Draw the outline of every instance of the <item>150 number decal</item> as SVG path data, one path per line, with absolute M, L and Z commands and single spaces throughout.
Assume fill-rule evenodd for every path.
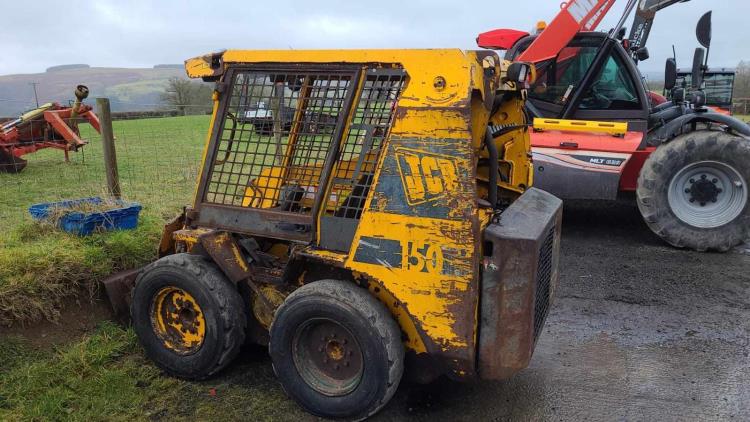
M 439 274 L 443 272 L 444 258 L 442 250 L 440 246 L 427 244 L 415 243 L 410 241 L 405 243 L 405 248 L 404 255 L 406 259 L 405 269 L 413 271 L 424 272 L 434 274 Z

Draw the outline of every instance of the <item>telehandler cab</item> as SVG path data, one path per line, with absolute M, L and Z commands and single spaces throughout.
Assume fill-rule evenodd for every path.
M 510 30 L 496 30 L 480 35 L 478 42 L 488 48 L 507 50 L 505 59 L 534 62 L 539 74 L 529 93 L 526 109 L 535 126 L 531 137 L 535 170 L 535 186 L 566 200 L 609 200 L 634 196 L 644 220 L 653 232 L 672 245 L 702 251 L 711 250 L 726 251 L 750 238 L 750 126 L 741 120 L 705 108 L 706 98 L 702 81 L 709 64 L 707 51 L 711 42 L 711 12 L 700 19 L 696 32 L 701 46 L 694 57 L 692 87 L 675 87 L 676 67 L 674 60 L 668 61 L 665 78 L 668 90 L 675 89 L 672 101 L 659 105 L 651 104 L 651 95 L 635 63 L 648 57 L 645 44 L 656 11 L 681 2 L 677 0 L 630 0 L 617 26 L 608 33 L 592 31 L 611 7 L 615 0 L 572 0 L 565 4 L 557 18 L 538 36 Z M 638 4 L 639 10 L 630 39 L 624 39 L 624 23 Z
M 148 266 L 104 282 L 115 309 L 130 309 L 134 328 L 147 356 L 172 376 L 202 380 L 227 366 L 245 341 L 268 345 L 275 371 L 286 392 L 309 412 L 322 417 L 364 419 L 385 405 L 396 391 L 406 362 L 414 379 L 426 381 L 442 374 L 458 380 L 507 378 L 528 365 L 545 321 L 557 283 L 562 201 L 533 187 L 528 127 L 523 110 L 526 86 L 533 81 L 534 69 L 529 64 L 504 62 L 493 52 L 465 52 L 458 50 L 344 50 L 340 51 L 227 51 L 186 60 L 187 75 L 216 82 L 213 116 L 194 204 L 165 228 L 160 249 L 161 258 Z M 262 103 L 274 113 L 272 129 L 258 132 L 244 115 Z M 291 125 L 286 125 L 279 110 L 294 109 Z

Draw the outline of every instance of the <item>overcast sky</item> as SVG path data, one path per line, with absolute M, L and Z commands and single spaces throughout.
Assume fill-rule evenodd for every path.
M 213 1 L 127 1 L 96 0 L 83 2 L 38 0 L 5 2 L 2 8 L 3 21 L 0 25 L 0 74 L 43 72 L 49 66 L 74 63 L 86 63 L 93 66 L 146 67 L 164 63 L 181 63 L 184 59 L 222 48 L 262 49 L 365 48 L 412 48 L 455 47 L 473 50 L 476 34 L 496 28 L 531 29 L 538 19 L 551 20 L 559 9 L 560 0 L 484 1 L 461 0 L 445 1 L 378 0 L 373 2 L 321 0 L 307 2 L 279 0 Z M 750 5 L 748 0 L 694 0 L 673 6 L 658 14 L 649 44 L 652 59 L 642 65 L 648 71 L 663 69 L 663 62 L 671 53 L 671 44 L 677 44 L 679 65 L 690 67 L 692 53 L 697 44 L 693 30 L 700 16 L 708 10 L 714 10 L 714 47 L 711 52 L 711 66 L 735 66 L 741 59 L 750 59 L 750 40 L 737 41 L 740 36 L 746 38 Z M 615 24 L 627 0 L 619 0 L 600 28 L 609 29 Z

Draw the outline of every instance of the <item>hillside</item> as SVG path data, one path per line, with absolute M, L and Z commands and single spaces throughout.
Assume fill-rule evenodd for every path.
M 37 83 L 37 90 L 40 104 L 45 102 L 56 101 L 65 103 L 73 98 L 73 92 L 77 84 L 87 85 L 91 92 L 90 98 L 105 96 L 110 98 L 113 111 L 125 111 L 152 110 L 159 107 L 160 103 L 159 95 L 163 92 L 168 80 L 173 77 L 186 78 L 184 70 L 180 65 L 158 65 L 151 68 L 99 68 L 80 64 L 55 66 L 43 73 L 0 76 L 0 116 L 14 116 L 35 106 L 32 82 Z

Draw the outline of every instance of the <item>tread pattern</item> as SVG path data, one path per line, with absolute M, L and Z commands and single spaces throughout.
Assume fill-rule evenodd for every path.
M 388 363 L 388 376 L 386 392 L 377 403 L 364 415 L 359 420 L 366 419 L 374 414 L 390 401 L 395 393 L 403 374 L 405 352 L 402 341 L 400 328 L 386 307 L 368 292 L 351 282 L 327 279 L 314 282 L 303 286 L 291 293 L 276 312 L 281 313 L 294 302 L 296 298 L 314 296 L 334 298 L 355 308 L 370 322 L 373 329 L 377 332 L 386 348 Z
M 674 247 L 688 248 L 703 252 L 713 250 L 724 252 L 745 241 L 750 234 L 747 229 L 750 224 L 750 203 L 734 223 L 715 229 L 696 229 L 684 223 L 674 216 L 669 207 L 666 194 L 673 173 L 672 169 L 676 163 L 684 165 L 692 161 L 691 157 L 697 154 L 702 161 L 702 156 L 709 155 L 713 157 L 746 157 L 750 161 L 750 140 L 719 131 L 701 130 L 683 135 L 657 148 L 646 161 L 639 176 L 636 194 L 638 207 L 646 223 L 652 231 Z M 744 170 L 746 179 L 749 172 Z
M 221 352 L 212 367 L 206 371 L 187 377 L 179 375 L 183 378 L 194 380 L 201 380 L 211 377 L 221 370 L 237 356 L 245 338 L 246 320 L 244 310 L 245 306 L 235 286 L 230 283 L 219 269 L 214 266 L 211 262 L 199 256 L 182 253 L 164 257 L 150 264 L 141 272 L 136 281 L 136 289 L 145 274 L 157 267 L 173 267 L 186 272 L 195 277 L 207 288 L 219 305 L 219 310 L 218 314 L 224 328 Z M 168 368 L 163 368 L 175 376 Z

